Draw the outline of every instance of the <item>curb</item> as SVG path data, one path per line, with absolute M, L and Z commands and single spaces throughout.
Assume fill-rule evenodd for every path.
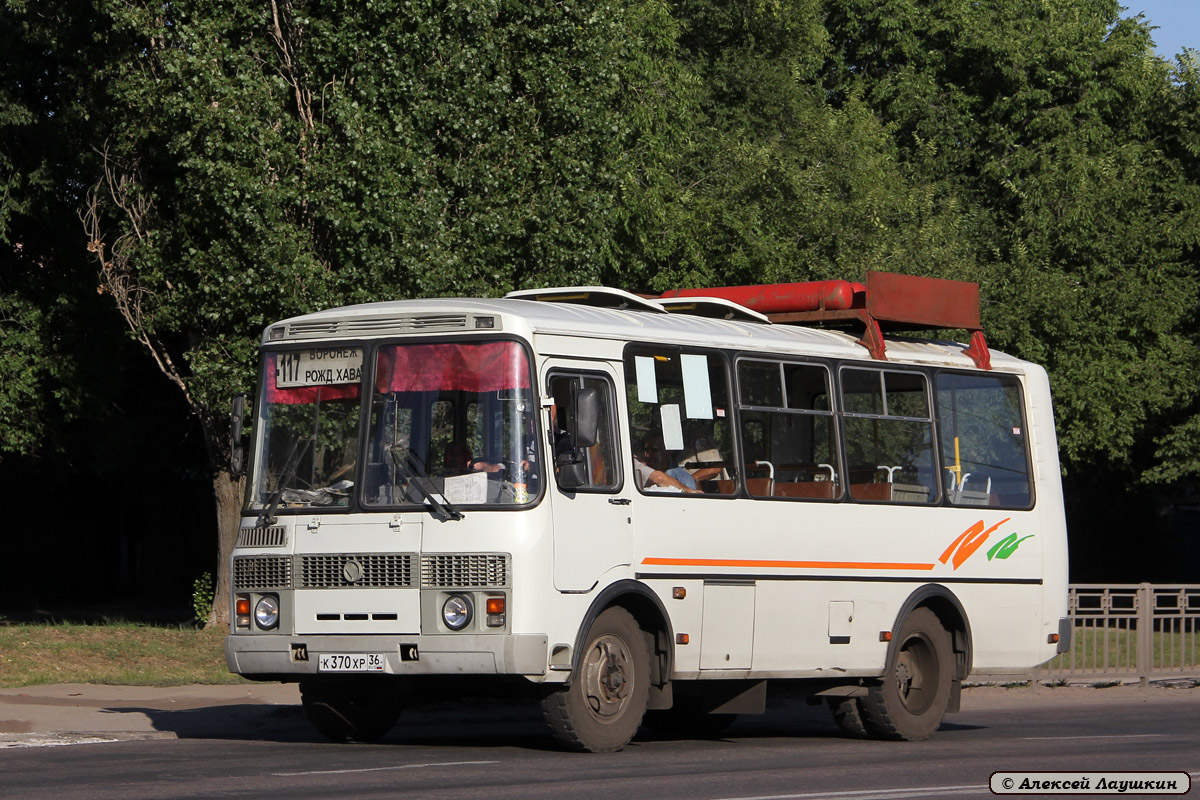
M 7 749 L 33 747 L 44 747 L 115 742 L 122 741 L 135 741 L 177 739 L 177 734 L 169 731 L 142 732 L 118 731 L 111 732 L 95 731 L 93 732 L 51 732 L 16 734 L 0 734 L 0 749 Z

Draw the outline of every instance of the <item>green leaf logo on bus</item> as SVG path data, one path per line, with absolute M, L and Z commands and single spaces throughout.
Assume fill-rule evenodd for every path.
M 1013 554 L 1025 539 L 1032 538 L 1033 534 L 1018 538 L 1018 534 L 1013 533 L 994 545 L 985 555 L 990 562 L 993 558 L 1006 559 Z

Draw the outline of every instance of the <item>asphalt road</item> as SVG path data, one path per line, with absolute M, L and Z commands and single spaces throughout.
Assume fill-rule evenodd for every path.
M 1085 690 L 1079 691 L 974 690 L 931 740 L 916 744 L 841 739 L 824 709 L 789 703 L 761 717 L 741 718 L 720 740 L 672 740 L 643 735 L 617 754 L 570 754 L 557 751 L 536 714 L 528 707 L 501 703 L 467 708 L 436 706 L 406 717 L 381 744 L 334 746 L 312 733 L 297 705 L 268 707 L 236 724 L 208 707 L 171 711 L 147 710 L 158 733 L 132 734 L 121 741 L 0 749 L 0 797 L 25 798 L 293 798 L 472 798 L 670 800 L 677 798 L 783 800 L 853 800 L 937 797 L 990 797 L 988 778 L 995 771 L 1084 771 L 1149 770 L 1185 772 L 1200 786 L 1200 690 Z

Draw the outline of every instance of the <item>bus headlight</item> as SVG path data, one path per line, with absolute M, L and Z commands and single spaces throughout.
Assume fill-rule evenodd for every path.
M 443 605 L 442 610 L 443 623 L 452 631 L 461 631 L 471 623 L 473 615 L 473 608 L 470 598 L 465 595 L 457 594 L 449 597 Z
M 265 595 L 258 602 L 255 607 L 255 619 L 257 624 L 260 629 L 267 630 L 273 629 L 278 625 L 279 619 L 279 603 L 276 597 L 269 595 Z

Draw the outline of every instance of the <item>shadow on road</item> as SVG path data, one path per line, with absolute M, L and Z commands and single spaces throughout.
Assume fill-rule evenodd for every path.
M 516 748 L 534 750 L 558 750 L 547 731 L 536 703 L 525 700 L 476 699 L 458 702 L 432 702 L 407 710 L 380 744 L 475 748 Z M 143 713 L 157 731 L 173 733 L 177 738 L 308 743 L 328 743 L 308 722 L 300 705 L 244 703 L 174 710 L 133 706 L 108 706 L 107 713 Z M 824 706 L 808 706 L 802 702 L 773 703 L 764 715 L 740 716 L 726 730 L 714 735 L 680 732 L 662 733 L 643 726 L 633 743 L 705 740 L 720 741 L 779 738 L 840 738 L 840 734 Z M 943 730 L 969 729 L 973 726 L 943 724 Z

